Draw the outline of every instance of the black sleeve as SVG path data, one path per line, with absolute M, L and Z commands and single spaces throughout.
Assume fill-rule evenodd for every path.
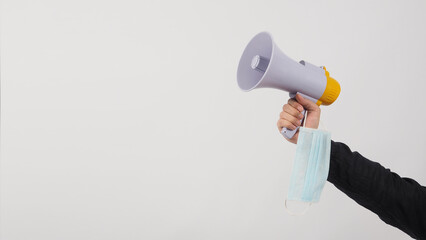
M 398 174 L 394 173 L 377 163 L 367 159 L 357 152 L 352 152 L 349 147 L 342 143 L 332 141 L 331 146 L 330 165 L 328 181 L 335 185 L 341 191 L 361 205 L 375 213 L 386 223 L 398 228 L 414 238 L 419 239 L 426 239 L 426 188 L 410 178 L 401 178 Z

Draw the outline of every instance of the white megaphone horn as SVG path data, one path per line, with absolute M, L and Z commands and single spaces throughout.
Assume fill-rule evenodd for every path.
M 318 67 L 305 61 L 296 62 L 284 54 L 273 41 L 272 36 L 266 32 L 261 32 L 254 37 L 246 47 L 240 60 L 237 75 L 238 86 L 244 91 L 249 91 L 258 88 L 275 88 L 289 92 L 292 99 L 298 93 L 319 105 L 330 105 L 337 99 L 340 93 L 340 85 L 336 80 L 330 77 L 328 71 L 323 67 Z M 298 127 L 294 130 L 283 128 L 281 132 L 288 139 L 292 138 L 298 129 Z M 305 111 L 302 111 L 303 115 L 305 115 Z

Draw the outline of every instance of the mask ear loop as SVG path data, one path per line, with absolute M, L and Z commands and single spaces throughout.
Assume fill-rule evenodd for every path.
M 308 110 L 307 112 L 306 110 L 305 117 L 303 120 L 303 127 L 305 127 L 306 123 L 306 119 L 307 119 L 309 112 L 308 114 Z
M 312 204 L 310 201 L 309 203 L 303 211 L 298 213 L 296 212 L 291 211 L 287 206 L 287 198 L 285 201 L 285 208 L 284 208 L 287 213 L 292 216 L 301 216 L 305 214 Z
M 322 129 L 326 131 L 328 131 L 328 130 L 324 123 L 323 123 L 320 119 L 319 124 L 320 129 Z

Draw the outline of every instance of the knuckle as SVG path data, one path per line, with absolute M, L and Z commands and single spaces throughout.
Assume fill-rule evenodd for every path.
M 294 125 L 290 123 L 289 122 L 287 128 L 291 130 L 294 130 L 296 128 L 295 125 Z
M 300 112 L 294 107 L 293 106 L 289 106 L 289 107 L 290 108 L 286 109 L 288 113 L 292 116 L 293 116 L 297 117 Z
M 290 104 L 286 104 L 285 109 L 286 110 L 288 111 L 292 109 L 294 107 Z
M 290 109 L 292 110 L 292 115 L 296 117 L 299 116 L 300 112 L 295 108 Z
M 288 121 L 291 122 L 292 117 L 289 113 L 285 113 L 284 116 L 283 120 L 284 119 Z
M 297 126 L 299 125 L 299 120 L 295 119 L 293 119 L 292 123 Z

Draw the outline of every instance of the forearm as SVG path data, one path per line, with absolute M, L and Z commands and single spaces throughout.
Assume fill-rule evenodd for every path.
M 353 152 L 345 144 L 332 141 L 331 148 L 329 176 L 328 181 L 332 183 L 343 192 L 358 203 L 377 214 L 383 221 L 402 230 L 414 238 L 422 239 L 426 239 L 426 188 L 419 185 L 416 181 L 406 178 L 402 178 L 388 169 L 386 169 L 378 163 L 370 161 L 357 152 Z

